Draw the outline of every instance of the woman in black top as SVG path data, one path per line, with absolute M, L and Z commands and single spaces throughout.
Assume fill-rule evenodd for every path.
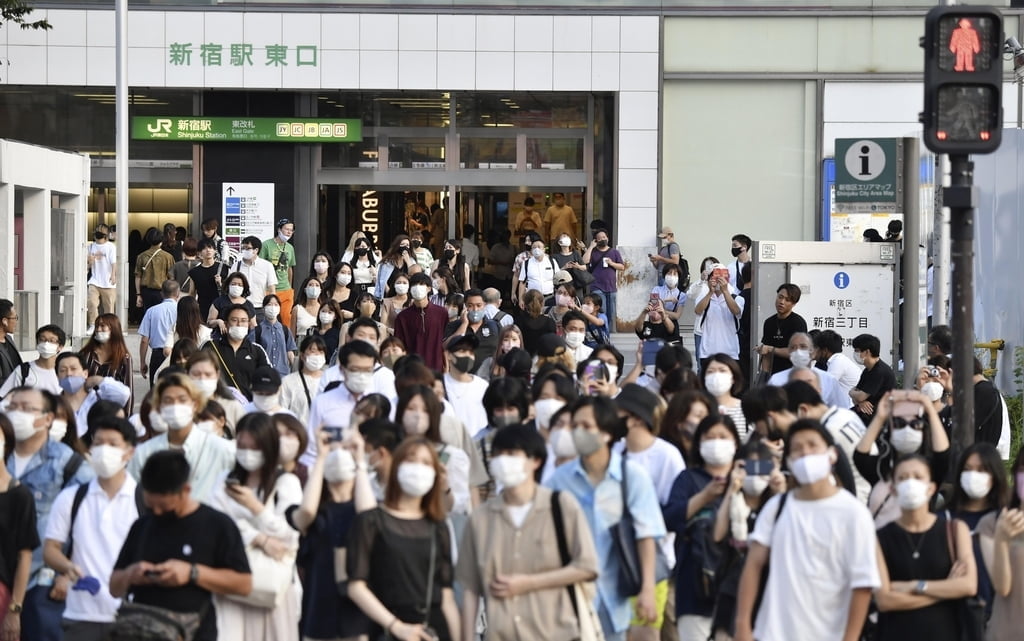
M 419 632 L 428 626 L 439 641 L 461 639 L 459 614 L 452 590 L 453 572 L 449 531 L 446 526 L 442 498 L 447 490 L 443 468 L 431 443 L 423 437 L 410 437 L 395 450 L 386 488 L 383 507 L 357 515 L 349 543 L 348 566 L 348 595 L 373 622 L 369 638 L 378 639 L 385 632 L 398 639 L 421 639 Z
M 544 308 L 544 298 L 542 292 L 535 290 L 529 290 L 523 297 L 523 309 L 518 316 L 516 324 L 521 328 L 524 342 L 524 347 L 531 356 L 536 356 L 539 345 L 539 338 L 544 335 L 557 332 L 557 327 L 554 320 L 549 316 L 543 314 Z
M 17 605 L 19 609 L 24 602 L 33 550 L 40 545 L 37 531 L 35 505 L 31 492 L 23 485 L 17 483 L 9 473 L 6 466 L 0 465 L 0 635 L 6 638 L 10 635 L 17 640 L 20 633 L 20 615 L 11 613 L 10 606 Z M 6 461 L 11 456 L 15 445 L 14 429 L 10 421 L 5 415 L 0 414 L 0 448 Z
M 931 641 L 959 641 L 961 637 L 958 615 L 959 600 L 973 595 L 977 588 L 976 567 L 969 530 L 965 524 L 957 520 L 949 521 L 930 512 L 928 503 L 937 490 L 931 475 L 931 462 L 919 455 L 910 455 L 900 459 L 892 474 L 900 511 L 899 518 L 878 531 L 879 571 L 881 586 L 875 593 L 875 600 L 879 609 L 878 641 L 903 641 L 907 639 L 927 639 Z
M 897 459 L 902 456 L 918 453 L 930 462 L 932 478 L 945 479 L 949 464 L 949 440 L 932 402 L 920 392 L 913 390 L 894 390 L 883 396 L 875 410 L 874 416 L 853 455 L 853 462 L 858 472 L 872 487 L 868 502 L 876 527 L 882 527 L 896 518 L 899 514 L 892 477 Z M 902 416 L 892 416 L 894 406 Z M 877 445 L 876 453 L 872 453 L 872 445 Z M 885 429 L 885 438 L 878 438 Z

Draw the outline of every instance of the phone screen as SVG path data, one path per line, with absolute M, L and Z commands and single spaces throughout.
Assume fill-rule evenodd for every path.
M 328 426 L 324 427 L 324 431 L 328 433 L 328 442 L 338 442 L 342 441 L 344 428 L 337 426 Z
M 773 469 L 774 465 L 773 461 L 769 459 L 746 459 L 744 462 L 744 469 L 747 475 L 756 476 L 765 476 L 770 475 Z

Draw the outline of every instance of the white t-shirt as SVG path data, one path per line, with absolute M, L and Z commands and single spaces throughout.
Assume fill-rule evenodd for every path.
M 844 395 L 849 396 L 849 391 L 857 386 L 863 369 L 843 353 L 833 354 L 828 360 L 827 365 L 827 371 L 837 380 L 839 387 Z
M 0 399 L 8 395 L 11 390 L 23 385 L 46 391 L 59 396 L 62 391 L 59 384 L 55 369 L 46 369 L 39 367 L 36 361 L 31 361 L 24 379 L 22 375 L 22 370 L 20 366 L 14 369 L 0 388 Z
M 840 490 L 830 497 L 814 501 L 803 501 L 790 494 L 776 522 L 781 494 L 770 499 L 758 518 L 749 540 L 770 548 L 770 570 L 753 636 L 760 641 L 829 641 L 842 639 L 847 623 L 852 589 L 877 588 L 880 584 L 876 556 L 875 529 L 868 509 L 847 491 Z
M 863 477 L 852 464 L 855 449 L 866 430 L 865 426 L 857 414 L 850 410 L 832 406 L 822 418 L 822 424 L 831 434 L 837 446 L 846 454 L 848 461 L 850 461 L 857 492 L 857 497 L 861 502 L 866 504 L 872 487 Z M 872 454 L 877 454 L 877 447 L 872 443 Z
M 98 243 L 90 243 L 88 253 L 96 258 L 91 267 L 91 276 L 88 281 L 87 285 L 93 285 L 100 288 L 112 288 L 116 286 L 111 282 L 111 278 L 116 261 L 115 254 L 115 246 L 112 242 Z
M 274 292 L 276 289 L 278 280 L 274 266 L 266 259 L 255 257 L 252 266 L 241 260 L 237 261 L 231 268 L 232 272 L 241 272 L 248 280 L 250 293 L 248 299 L 257 309 L 262 308 L 264 299 L 268 290 Z
M 720 294 L 713 294 L 706 310 L 706 316 L 699 313 L 695 319 L 695 325 L 700 325 L 703 332 L 699 358 L 707 358 L 717 353 L 724 353 L 734 359 L 739 357 L 739 341 L 737 331 L 737 320 L 741 316 L 746 301 L 735 291 L 730 291 L 738 307 L 739 312 L 735 314 L 730 310 L 724 296 Z
M 647 473 L 653 483 L 659 504 L 665 506 L 668 502 L 673 484 L 678 476 L 686 467 L 685 462 L 679 450 L 673 445 L 661 438 L 656 438 L 653 444 L 645 450 L 637 452 L 628 452 L 627 457 L 629 461 L 639 464 Z M 670 567 L 674 567 L 676 560 L 674 545 L 674 533 L 670 532 L 658 542 Z M 613 448 L 621 454 L 625 451 L 625 438 L 614 444 Z
M 482 403 L 483 396 L 487 389 L 488 383 L 480 377 L 473 375 L 471 380 L 465 383 L 456 381 L 451 375 L 445 373 L 444 382 L 447 398 L 454 409 L 456 417 L 461 421 L 472 436 L 488 425 L 487 415 Z

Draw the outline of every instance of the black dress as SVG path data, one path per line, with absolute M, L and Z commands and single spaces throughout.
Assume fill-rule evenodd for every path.
M 947 541 L 947 525 L 944 519 L 937 517 L 932 527 L 923 533 L 912 533 L 905 530 L 895 521 L 878 530 L 878 538 L 888 569 L 890 581 L 935 581 L 947 579 L 952 566 Z M 909 639 L 926 639 L 930 641 L 959 641 L 958 600 L 943 600 L 933 605 L 919 609 L 879 613 L 878 627 L 879 641 L 905 641 Z M 918 558 L 914 558 L 915 552 L 919 553 Z

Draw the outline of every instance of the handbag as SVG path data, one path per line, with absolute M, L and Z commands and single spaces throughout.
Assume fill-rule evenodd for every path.
M 595 277 L 589 270 L 574 268 L 566 270 L 572 276 L 574 284 L 578 287 L 586 288 L 595 281 Z
M 251 544 L 246 547 L 246 554 L 252 575 L 252 591 L 247 595 L 224 595 L 227 599 L 253 607 L 272 609 L 278 605 L 293 581 L 296 557 L 296 552 L 290 552 L 278 561 L 256 546 Z M 276 490 L 267 498 L 268 505 L 276 496 Z
M 566 586 L 570 597 L 570 602 L 576 615 L 580 630 L 579 641 L 604 641 L 603 631 L 597 614 L 593 607 L 594 596 L 591 583 L 577 583 Z M 564 566 L 568 566 L 571 560 L 566 537 L 559 496 L 560 492 L 554 491 L 551 497 L 551 507 L 561 561 Z
M 429 622 L 433 593 L 436 568 L 437 542 L 437 525 L 435 522 L 431 529 L 431 535 L 428 576 L 428 581 L 424 611 L 423 632 L 435 640 L 439 638 L 436 632 L 429 626 Z M 395 638 L 386 630 L 378 637 L 378 641 L 391 641 Z
M 118 609 L 115 620 L 106 638 L 112 641 L 191 641 L 195 636 L 208 609 L 209 602 L 204 603 L 198 612 L 179 612 L 156 606 L 139 604 L 125 601 Z
M 983 641 L 985 636 L 985 602 L 976 595 L 958 600 L 957 610 L 960 630 L 959 638 L 963 641 Z M 946 523 L 947 545 L 951 564 L 955 564 L 957 559 L 955 543 L 955 535 L 954 522 L 949 512 L 946 510 Z
M 624 452 L 621 461 L 621 472 L 622 480 L 620 486 L 622 497 L 622 515 L 619 522 L 609 528 L 614 551 L 619 561 L 618 589 L 621 595 L 627 597 L 637 596 L 642 588 L 642 571 L 637 546 L 634 520 L 628 505 L 628 489 L 626 457 Z M 667 579 L 670 573 L 667 562 L 660 548 L 656 544 L 655 583 Z

